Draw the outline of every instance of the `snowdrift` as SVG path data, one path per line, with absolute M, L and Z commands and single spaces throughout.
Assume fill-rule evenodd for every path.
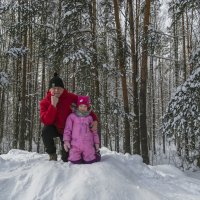
M 102 162 L 88 165 L 74 165 L 70 163 L 64 163 L 60 160 L 56 162 L 54 161 L 48 161 L 48 155 L 13 149 L 6 154 L 0 155 L 0 200 L 170 200 L 200 200 L 200 180 L 186 176 L 183 172 L 172 166 L 168 165 L 152 166 L 148 166 L 143 163 L 141 156 L 125 154 L 125 155 L 110 151 L 105 148 L 101 148 Z

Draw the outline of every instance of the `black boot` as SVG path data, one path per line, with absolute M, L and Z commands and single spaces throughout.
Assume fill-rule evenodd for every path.
M 61 154 L 61 158 L 63 161 L 64 162 L 68 162 L 69 152 L 66 152 L 62 144 Z
M 57 154 L 55 153 L 51 154 L 49 154 L 49 161 L 57 161 Z

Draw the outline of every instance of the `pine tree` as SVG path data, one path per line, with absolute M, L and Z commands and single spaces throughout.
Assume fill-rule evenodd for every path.
M 179 142 L 178 144 L 174 143 L 176 145 L 179 157 L 181 158 L 183 163 L 183 167 L 186 167 L 187 163 L 192 164 L 197 160 L 199 163 L 199 128 L 200 120 L 199 116 L 200 96 L 200 68 L 198 68 L 187 80 L 186 82 L 178 87 L 176 92 L 169 103 L 166 114 L 164 115 L 163 122 L 163 131 L 167 136 L 169 141 L 175 142 L 175 138 L 178 137 Z

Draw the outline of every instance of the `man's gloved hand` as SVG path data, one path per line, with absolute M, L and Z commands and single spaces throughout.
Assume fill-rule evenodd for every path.
M 68 152 L 71 146 L 69 142 L 70 141 L 64 141 L 64 148 L 66 152 Z

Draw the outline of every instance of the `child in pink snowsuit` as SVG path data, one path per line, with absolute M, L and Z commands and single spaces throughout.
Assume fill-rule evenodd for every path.
M 88 111 L 88 109 L 90 105 L 90 101 L 88 96 L 80 96 L 78 97 L 77 108 L 74 112 L 69 115 L 66 121 L 63 138 L 64 142 L 64 147 L 66 151 L 69 151 L 69 156 L 68 160 L 76 164 L 85 163 L 87 164 L 99 161 L 100 160 L 97 155 L 98 155 L 97 152 L 99 152 L 99 143 L 100 143 L 98 134 L 96 131 L 94 132 L 91 131 L 90 127 L 93 121 L 92 117 L 89 115 L 90 111 Z

